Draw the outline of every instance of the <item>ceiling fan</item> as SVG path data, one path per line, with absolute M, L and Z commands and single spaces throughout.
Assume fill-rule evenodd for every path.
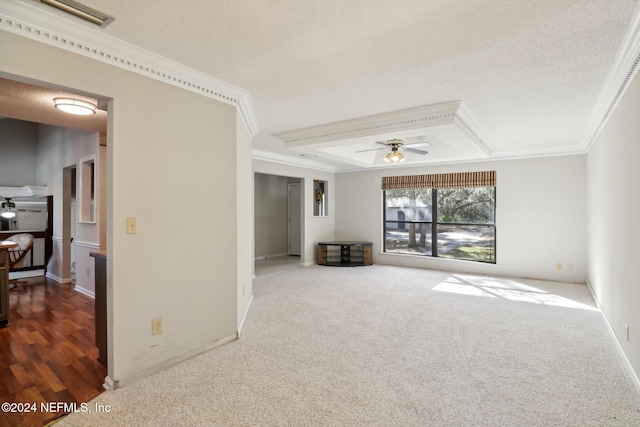
M 14 218 L 18 212 L 28 212 L 41 213 L 41 210 L 25 209 L 17 209 L 15 203 L 11 201 L 12 197 L 4 197 L 5 201 L 0 204 L 0 216 L 3 218 Z
M 394 163 L 401 162 L 405 160 L 404 156 L 400 152 L 400 150 L 406 151 L 422 155 L 428 154 L 428 151 L 416 149 L 415 147 L 422 147 L 431 145 L 427 142 L 421 142 L 406 144 L 401 140 L 397 139 L 393 139 L 385 142 L 376 141 L 376 144 L 384 145 L 384 148 L 379 148 L 356 151 L 357 153 L 363 152 L 374 151 L 386 149 L 390 151 L 383 157 L 385 161 Z
M 15 217 L 17 211 L 16 206 L 14 202 L 11 202 L 11 198 L 9 197 L 5 197 L 5 202 L 0 203 L 0 215 L 4 218 L 11 218 Z

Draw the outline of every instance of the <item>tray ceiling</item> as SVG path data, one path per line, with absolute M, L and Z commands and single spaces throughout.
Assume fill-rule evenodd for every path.
M 600 104 L 609 74 L 620 59 L 619 52 L 628 31 L 636 31 L 637 0 L 589 0 L 575 2 L 544 0 L 536 2 L 463 0 L 454 4 L 446 0 L 297 2 L 292 0 L 257 3 L 243 0 L 225 3 L 190 0 L 181 2 L 81 0 L 82 4 L 116 18 L 105 28 L 97 27 L 32 0 L 6 0 L 0 10 L 4 25 L 17 33 L 16 18 L 39 25 L 71 40 L 83 40 L 104 59 L 126 53 L 131 59 L 141 58 L 135 68 L 153 67 L 159 57 L 168 60 L 153 70 L 154 77 L 170 74 L 192 76 L 189 88 L 204 86 L 198 80 L 204 75 L 228 85 L 229 99 L 238 104 L 254 141 L 254 156 L 304 164 L 301 154 L 314 154 L 313 164 L 337 171 L 380 166 L 380 152 L 354 153 L 379 141 L 393 138 L 424 139 L 431 143 L 428 156 L 408 156 L 404 165 L 577 153 L 584 152 L 604 114 L 594 114 L 609 107 Z M 400 112 L 446 104 L 458 101 L 472 122 L 471 131 L 463 119 L 435 126 L 358 133 L 304 145 L 286 141 L 290 134 L 335 128 L 345 122 L 388 117 Z

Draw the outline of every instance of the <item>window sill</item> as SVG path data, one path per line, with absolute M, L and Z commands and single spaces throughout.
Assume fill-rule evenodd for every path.
M 431 256 L 427 255 L 421 255 L 403 254 L 383 252 L 379 252 L 379 255 L 385 256 L 396 257 L 406 257 L 416 259 L 422 259 L 429 260 L 433 262 L 460 263 L 478 265 L 483 265 L 499 267 L 498 266 L 497 262 L 488 262 L 468 260 L 458 259 L 454 258 L 436 257 Z

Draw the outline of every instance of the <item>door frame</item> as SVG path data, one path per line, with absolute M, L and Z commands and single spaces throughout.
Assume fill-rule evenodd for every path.
M 301 182 L 296 183 L 287 183 L 288 197 L 288 247 L 289 255 L 298 256 L 302 257 L 302 232 L 303 200 L 303 186 Z M 295 215 L 293 211 L 293 207 L 291 195 L 291 191 L 292 187 L 298 187 L 300 199 L 298 209 L 299 209 L 297 217 L 293 222 L 292 219 Z M 298 227 L 298 253 L 292 253 L 292 244 L 294 236 L 292 229 L 297 225 Z

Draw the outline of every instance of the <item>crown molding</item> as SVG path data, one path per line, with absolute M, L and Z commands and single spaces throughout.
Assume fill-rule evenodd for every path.
M 456 115 L 454 120 L 458 127 L 470 137 L 488 156 L 492 156 L 492 151 L 488 145 L 489 140 L 474 117 L 462 102 L 461 102 L 456 112 Z
M 236 106 L 251 137 L 255 137 L 259 130 L 249 92 L 179 63 L 113 37 L 98 29 L 87 26 L 42 6 L 38 3 L 13 0 L 3 0 L 0 12 L 0 29 L 111 65 L 187 90 L 224 103 Z
M 640 2 L 635 10 L 628 28 L 615 59 L 596 102 L 592 113 L 587 124 L 587 136 L 583 148 L 583 152 L 588 152 L 595 141 L 636 74 L 640 63 Z
M 539 149 L 535 149 L 512 151 L 505 151 L 494 153 L 490 160 L 512 160 L 532 158 L 549 157 L 580 155 L 585 155 L 586 153 L 582 146 L 575 145 L 577 146 L 567 146 Z
M 302 158 L 299 159 L 291 156 L 283 155 L 263 150 L 256 149 L 252 149 L 252 159 L 265 161 L 309 169 L 333 173 L 337 172 L 337 168 L 323 163 L 316 162 Z
M 284 141 L 287 148 L 297 147 L 359 137 L 372 136 L 392 132 L 450 124 L 454 122 L 458 110 L 462 101 L 454 101 L 400 110 L 392 112 L 353 119 L 279 133 L 274 135 Z

